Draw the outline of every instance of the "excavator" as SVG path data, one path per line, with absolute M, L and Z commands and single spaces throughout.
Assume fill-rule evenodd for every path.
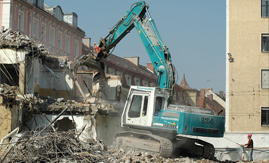
M 204 157 L 213 160 L 215 151 L 214 146 L 210 143 L 196 138 L 197 136 L 212 137 L 216 138 L 224 136 L 224 124 L 225 120 L 223 116 L 216 115 L 209 109 L 192 106 L 178 105 L 173 104 L 174 98 L 174 90 L 176 83 L 176 70 L 172 62 L 171 55 L 167 46 L 163 43 L 154 21 L 151 16 L 148 10 L 149 6 L 145 1 L 140 1 L 133 4 L 130 9 L 113 27 L 105 38 L 100 38 L 99 44 L 95 50 L 95 55 L 94 59 L 83 56 L 79 58 L 76 64 L 76 69 L 81 65 L 86 65 L 91 68 L 96 69 L 101 72 L 94 80 L 104 77 L 102 60 L 109 56 L 110 52 L 132 29 L 136 29 L 141 39 L 150 58 L 158 77 L 157 83 L 157 87 L 131 86 L 128 95 L 121 118 L 121 127 L 125 130 L 114 135 L 114 145 L 123 148 L 134 148 L 160 154 L 162 157 L 175 157 L 183 155 Z

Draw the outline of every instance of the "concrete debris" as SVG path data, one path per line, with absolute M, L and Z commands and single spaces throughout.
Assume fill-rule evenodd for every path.
M 76 139 L 76 133 L 72 130 L 68 132 L 49 132 L 41 133 L 36 136 L 27 135 L 20 139 L 17 145 L 12 148 L 8 154 L 3 162 L 106 162 L 109 157 L 109 153 L 105 152 L 106 146 L 100 142 L 96 141 L 93 139 L 88 139 L 87 142 L 82 142 L 78 139 Z
M 169 163 L 178 162 L 193 162 L 193 159 L 187 158 L 166 159 L 161 157 L 157 155 L 151 155 L 150 153 L 133 150 L 126 151 L 119 149 L 111 148 L 107 149 L 106 145 L 101 142 L 103 141 L 96 141 L 90 138 L 84 142 L 83 142 L 76 138 L 78 134 L 73 131 L 69 131 L 67 132 L 43 132 L 36 136 L 24 134 L 25 136 L 19 140 L 17 144 L 10 151 L 7 155 L 3 161 L 4 163 L 17 162 L 123 162 L 127 163 L 132 162 L 165 162 Z
M 220 162 L 205 159 L 197 158 L 182 157 L 178 158 L 164 158 L 156 154 L 152 154 L 148 152 L 135 150 L 127 150 L 119 149 L 112 147 L 108 147 L 101 141 L 97 141 L 89 137 L 87 140 L 82 141 L 78 139 L 80 133 L 73 130 L 66 132 L 49 132 L 49 131 L 36 134 L 32 133 L 26 133 L 9 152 L 4 159 L 2 157 L 2 163 L 21 162 L 86 162 L 94 162 L 105 163 L 109 162 L 118 163 L 140 163 L 147 162 L 170 163 L 186 162 L 199 163 L 215 163 Z M 269 162 L 267 159 L 261 162 Z M 235 161 L 238 162 L 243 162 L 241 161 Z
M 45 48 L 43 44 L 40 44 L 31 39 L 26 35 L 21 34 L 19 31 L 12 31 L 9 29 L 3 29 L 0 33 L 0 49 L 6 49 L 4 48 L 20 50 L 27 52 L 26 54 L 31 57 L 35 57 L 40 59 L 42 64 L 44 65 L 44 64 L 50 67 L 51 68 L 61 68 L 66 66 L 70 69 L 71 68 L 71 64 L 72 62 L 68 60 L 68 57 L 60 57 L 55 55 L 49 54 L 49 51 Z
M 39 112 L 48 113 L 59 113 L 69 105 L 70 106 L 67 110 L 67 112 L 74 112 L 75 114 L 90 115 L 88 114 L 94 115 L 98 113 L 102 115 L 117 115 L 119 114 L 118 110 L 119 110 L 117 105 L 112 103 L 112 104 L 108 102 L 101 100 L 97 100 L 97 99 L 90 101 L 90 100 L 79 102 L 78 102 L 74 100 L 66 100 L 63 98 L 53 98 L 49 96 L 47 97 L 42 97 L 38 98 L 31 95 L 25 96 L 27 95 L 21 96 L 17 86 L 10 86 L 7 84 L 0 84 L 0 96 L 2 96 L 7 107 L 13 105 L 13 104 L 17 105 L 21 103 L 24 109 L 31 113 L 41 113 Z
M 33 51 L 38 50 L 40 53 L 45 55 L 49 53 L 42 45 L 43 44 L 38 44 L 36 43 L 26 35 L 21 34 L 19 31 L 12 31 L 9 29 L 3 29 L 1 33 L 0 31 L 0 44 L 1 48 L 15 48 L 20 49 L 20 48 L 30 51 L 28 52 L 35 50 Z
M 17 100 L 15 99 L 22 97 L 20 98 L 24 98 L 21 96 L 17 97 L 17 94 L 21 94 L 19 92 L 19 88 L 16 86 L 11 86 L 7 84 L 3 83 L 5 84 L 0 84 L 0 95 L 3 97 L 4 101 L 8 103 L 6 106 L 8 106 L 9 103 L 14 102 L 14 100 Z

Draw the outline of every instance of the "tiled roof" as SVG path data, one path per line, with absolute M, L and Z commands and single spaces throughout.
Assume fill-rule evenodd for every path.
M 209 106 L 215 114 L 219 113 L 222 109 L 223 111 L 219 114 L 223 116 L 225 115 L 225 108 L 218 103 L 217 101 L 213 100 L 209 99 L 211 98 L 205 97 L 205 104 Z
M 123 72 L 126 72 L 131 75 L 136 75 L 134 76 L 140 77 L 143 79 L 150 80 L 154 80 L 154 82 L 157 78 L 157 75 L 148 70 L 145 66 L 139 65 L 138 66 L 133 63 L 130 61 L 124 58 L 122 58 L 118 56 L 111 54 L 107 57 L 108 58 L 102 60 L 105 64 L 111 67 Z
M 157 81 L 157 75 L 151 71 L 146 67 L 141 65 L 138 66 L 133 63 L 127 59 L 117 56 L 113 54 L 110 54 L 106 59 L 102 59 L 103 62 L 108 66 L 122 72 L 126 72 L 127 74 L 135 76 L 140 78 L 146 80 L 156 83 Z M 180 85 L 176 85 L 176 89 L 182 91 L 182 89 L 187 90 L 197 90 L 192 88 L 188 85 L 184 73 L 183 79 Z M 82 54 L 84 55 L 90 53 L 90 49 L 92 50 L 92 47 L 90 47 L 90 48 L 85 45 L 83 43 L 82 50 Z
M 138 66 L 126 59 L 115 55 L 114 54 L 110 54 L 107 58 L 101 60 L 105 63 L 105 65 L 118 70 L 122 72 L 125 72 L 131 75 L 133 75 L 152 82 L 156 82 L 157 76 L 155 73 L 153 73 L 150 71 L 144 66 L 140 65 Z M 92 47 L 90 47 L 90 48 L 83 44 L 82 47 L 82 54 L 84 55 L 89 54 L 92 49 Z

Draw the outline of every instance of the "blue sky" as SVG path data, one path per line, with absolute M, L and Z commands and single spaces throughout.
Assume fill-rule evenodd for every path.
M 149 11 L 155 22 L 161 36 L 164 42 L 168 47 L 172 57 L 172 61 L 176 68 L 179 76 L 178 83 L 181 82 L 184 73 L 190 87 L 200 90 L 200 88 L 213 88 L 213 92 L 225 91 L 225 62 L 226 56 L 225 52 L 226 18 L 226 0 L 146 0 L 149 6 Z M 58 5 L 62 7 L 63 12 L 75 12 L 78 16 L 78 26 L 86 32 L 86 37 L 90 37 L 92 42 L 99 42 L 99 37 L 103 38 L 107 36 L 109 30 L 124 16 L 125 12 L 129 10 L 132 4 L 138 1 L 132 0 L 80 0 L 76 1 L 66 0 L 44 0 L 48 6 L 56 6 Z M 140 64 L 145 66 L 150 60 L 141 40 L 138 35 L 136 29 L 133 29 L 116 47 L 113 54 L 123 57 L 140 56 Z

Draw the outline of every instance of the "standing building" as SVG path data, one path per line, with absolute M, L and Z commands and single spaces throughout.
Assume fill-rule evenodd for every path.
M 269 55 L 269 0 L 228 0 L 227 17 L 227 53 L 226 68 L 227 82 L 226 89 L 227 95 L 226 118 L 226 132 L 264 132 L 269 133 Z M 244 7 L 240 7 L 242 3 L 244 3 Z
M 236 142 L 247 142 L 247 134 L 251 133 L 253 135 L 254 143 L 254 148 L 262 147 L 263 148 L 269 147 L 269 139 L 268 135 L 269 131 L 269 22 L 269 0 L 227 0 L 226 3 L 226 55 L 226 134 Z M 255 157 L 255 150 L 254 152 L 254 159 Z

